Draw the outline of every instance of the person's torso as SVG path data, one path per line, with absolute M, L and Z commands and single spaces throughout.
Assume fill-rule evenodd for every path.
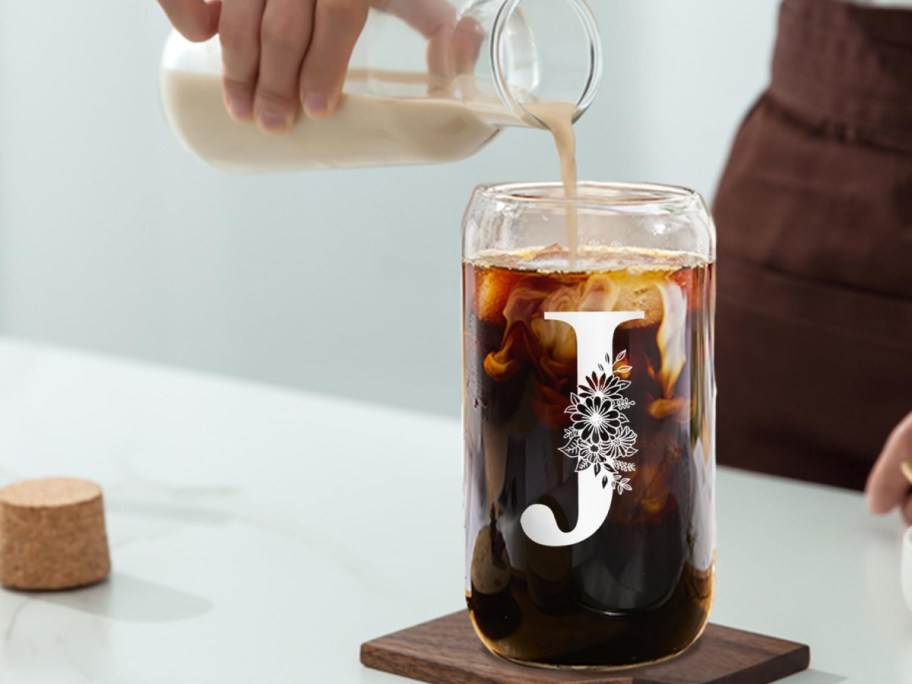
M 715 199 L 714 213 L 718 229 L 717 368 L 720 400 L 718 430 L 720 462 L 859 489 L 890 431 L 912 408 L 912 27 L 912 1 L 903 8 L 830 0 L 783 0 L 770 86 L 742 125 Z

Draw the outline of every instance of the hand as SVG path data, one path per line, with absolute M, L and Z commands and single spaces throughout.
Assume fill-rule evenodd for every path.
M 226 108 L 237 121 L 256 120 L 262 129 L 272 132 L 284 131 L 295 121 L 302 107 L 309 117 L 318 118 L 331 114 L 339 102 L 351 53 L 367 19 L 371 0 L 158 0 L 177 30 L 191 41 L 207 40 L 218 33 L 222 47 L 224 68 L 223 83 Z
M 224 68 L 223 81 L 226 108 L 234 119 L 245 122 L 256 120 L 262 129 L 272 132 L 283 132 L 296 120 L 302 108 L 310 118 L 329 116 L 339 104 L 350 57 L 372 5 L 398 16 L 429 39 L 440 31 L 441 26 L 454 22 L 457 13 L 448 0 L 158 0 L 176 29 L 190 41 L 204 41 L 218 33 L 222 47 Z
M 912 460 L 912 412 L 891 433 L 869 476 L 865 490 L 869 510 L 876 515 L 885 514 L 898 506 L 906 523 L 912 525 L 912 487 L 903 474 L 901 468 L 903 461 Z

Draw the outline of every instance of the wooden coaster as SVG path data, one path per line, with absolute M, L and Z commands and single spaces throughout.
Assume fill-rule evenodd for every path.
M 698 642 L 679 657 L 659 664 L 612 672 L 542 669 L 521 666 L 491 655 L 477 638 L 466 610 L 361 644 L 361 662 L 367 667 L 434 684 L 535 684 L 542 683 L 571 684 L 766 684 L 804 670 L 809 666 L 810 655 L 809 646 L 713 624 L 709 624 Z
M 98 582 L 108 575 L 111 567 L 107 541 L 101 488 L 86 480 L 63 478 L 47 478 L 14 483 L 0 490 L 0 585 L 27 590 L 51 590 L 71 588 Z

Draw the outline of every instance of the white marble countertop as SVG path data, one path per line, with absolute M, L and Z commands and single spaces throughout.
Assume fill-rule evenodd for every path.
M 104 485 L 114 571 L 108 582 L 75 592 L 33 594 L 0 590 L 0 681 L 21 684 L 257 683 L 372 683 L 406 681 L 360 667 L 360 642 L 464 607 L 460 427 L 454 420 L 0 339 L 0 481 L 54 474 L 86 476 Z M 902 601 L 899 578 L 901 525 L 896 518 L 870 518 L 858 494 L 721 470 L 718 479 L 719 547 L 714 621 L 808 643 L 812 650 L 812 670 L 787 680 L 799 684 L 847 681 L 869 684 L 912 682 L 912 617 Z

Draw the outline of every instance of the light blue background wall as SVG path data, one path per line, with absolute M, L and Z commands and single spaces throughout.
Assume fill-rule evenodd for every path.
M 168 26 L 153 0 L 0 2 L 0 333 L 440 412 L 456 413 L 460 399 L 459 222 L 472 186 L 480 181 L 555 178 L 555 152 L 539 131 L 509 131 L 474 158 L 448 166 L 237 177 L 209 169 L 186 154 L 172 137 L 161 114 L 157 90 L 158 59 Z M 581 178 L 597 180 L 650 180 L 685 184 L 711 195 L 737 123 L 766 80 L 776 12 L 775 0 L 592 0 L 602 25 L 607 54 L 606 77 L 598 101 L 579 124 Z

